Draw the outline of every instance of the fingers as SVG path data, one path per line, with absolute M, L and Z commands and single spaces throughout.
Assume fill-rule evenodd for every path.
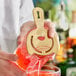
M 11 72 L 12 72 L 17 76 L 23 76 L 25 72 L 25 71 L 18 67 L 15 63 L 11 62 L 9 62 L 10 64 L 10 68 Z M 12 67 L 13 67 L 13 68 L 12 69 Z
M 25 71 L 21 70 L 14 62 L 6 60 L 0 59 L 0 76 L 24 76 Z
M 12 61 L 16 61 L 18 59 L 17 55 L 13 54 L 11 54 L 0 51 L 0 59 L 3 59 Z
M 20 32 L 21 30 L 20 35 L 18 39 L 18 44 L 19 44 L 23 41 L 24 37 L 25 36 L 26 36 L 28 32 L 32 29 L 36 27 L 33 21 L 29 21 L 25 23 L 24 23 L 21 28 L 20 30 Z M 49 21 L 45 21 L 44 24 L 45 28 L 48 29 L 49 35 L 48 33 L 49 37 L 53 37 L 55 33 L 56 33 L 55 28 L 53 23 Z
M 22 32 L 20 33 L 21 37 L 25 37 L 23 36 L 26 35 L 28 32 L 29 31 L 34 28 L 36 27 L 33 21 L 29 21 L 25 23 L 24 23 L 21 28 L 20 31 Z M 55 28 L 53 23 L 49 21 L 45 21 L 44 23 L 45 29 L 46 27 L 49 31 L 49 35 L 51 38 L 52 36 L 53 38 L 55 31 L 56 33 Z
M 56 33 L 54 24 L 53 23 L 49 21 L 45 21 L 44 26 L 47 30 L 48 28 L 49 34 L 48 33 L 49 37 L 54 37 L 55 32 Z
M 26 32 L 36 26 L 33 25 L 35 25 L 33 21 L 29 21 L 25 23 L 24 23 L 20 29 L 21 32 Z
M 33 21 L 29 21 L 25 23 L 24 23 L 20 29 L 20 35 L 19 35 L 17 43 L 20 44 L 21 44 L 22 40 L 23 42 L 24 36 L 26 36 L 29 31 L 34 28 L 35 28 L 35 25 Z
M 34 28 L 36 27 L 33 21 L 29 21 L 25 23 L 24 23 L 21 28 L 20 31 L 21 31 L 20 35 L 23 37 L 25 37 L 23 36 L 29 32 L 27 31 L 29 31 Z M 49 29 L 49 36 L 53 37 L 55 32 L 55 28 L 53 23 L 49 21 L 45 21 L 44 24 L 45 28 Z

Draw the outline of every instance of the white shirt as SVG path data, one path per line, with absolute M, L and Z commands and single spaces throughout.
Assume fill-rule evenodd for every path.
M 32 14 L 33 4 L 32 0 L 0 0 L 0 37 L 3 38 L 12 39 L 16 39 L 19 33 L 20 27 L 23 23 L 32 19 Z
M 16 40 L 18 35 L 19 35 L 20 28 L 22 24 L 28 21 L 33 19 L 32 16 L 33 4 L 32 0 L 0 0 L 0 46 L 3 51 L 13 52 L 16 48 L 17 46 Z

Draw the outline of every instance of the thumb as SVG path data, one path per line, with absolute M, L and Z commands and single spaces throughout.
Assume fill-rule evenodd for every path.
M 12 61 L 16 61 L 18 59 L 17 55 L 4 52 L 0 51 L 0 59 L 3 59 Z

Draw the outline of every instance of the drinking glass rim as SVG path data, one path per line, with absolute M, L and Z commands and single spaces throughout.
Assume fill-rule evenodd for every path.
M 45 73 L 48 74 L 46 73 L 51 74 L 56 73 L 54 74 L 60 73 L 60 69 L 58 67 L 54 66 L 52 67 L 54 67 L 59 70 L 55 71 L 51 70 L 40 70 L 40 71 L 39 70 L 27 71 L 26 70 L 26 74 L 30 73 L 30 74 L 38 71 L 39 72 L 47 72 Z M 48 66 L 48 65 L 47 64 L 47 66 Z

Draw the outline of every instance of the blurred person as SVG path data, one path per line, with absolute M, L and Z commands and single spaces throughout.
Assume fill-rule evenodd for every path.
M 19 30 L 23 23 L 27 22 L 28 21 L 33 19 L 32 16 L 33 4 L 32 0 L 15 0 L 17 1 L 11 0 L 0 0 L 0 46 L 3 51 L 7 51 L 11 53 L 13 53 L 13 52 L 17 46 L 16 40 L 17 42 L 17 36 L 19 35 L 19 31 L 21 30 Z
M 24 37 L 24 35 L 26 35 L 28 31 L 35 27 L 34 24 L 34 22 L 29 20 L 32 20 L 32 13 L 33 5 L 32 0 L 0 0 L 0 76 L 25 76 L 25 71 L 24 71 L 21 69 L 14 63 L 18 58 L 15 54 L 12 54 L 17 46 L 17 37 L 20 36 L 19 40 L 22 41 Z M 49 35 L 50 34 L 52 36 L 56 33 L 54 27 L 51 27 L 51 26 L 50 22 L 45 22 L 50 29 Z M 19 31 L 20 29 L 20 33 Z M 10 53 L 7 53 L 8 52 Z
M 33 4 L 32 0 L 0 0 L 0 76 L 25 76 L 25 71 L 21 70 L 14 62 L 19 58 L 14 54 L 12 54 L 17 46 L 17 37 L 19 34 L 19 30 L 20 28 L 23 24 L 24 23 L 30 20 L 32 20 L 32 14 Z M 7 53 L 8 52 L 10 53 Z

